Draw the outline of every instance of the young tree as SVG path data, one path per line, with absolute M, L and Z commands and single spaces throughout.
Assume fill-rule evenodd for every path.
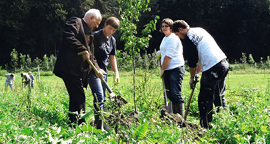
M 43 56 L 42 67 L 44 70 L 49 70 L 49 59 L 46 54 Z
M 10 54 L 11 58 L 11 65 L 14 69 L 15 73 L 16 71 L 16 69 L 18 65 L 18 53 L 15 48 L 14 48 Z
M 32 60 L 29 54 L 27 54 L 26 57 L 26 69 L 29 71 L 31 67 L 32 61 Z
M 153 21 L 152 19 L 149 23 L 145 24 L 143 29 L 138 33 L 137 25 L 139 21 L 142 14 L 143 13 L 151 11 L 151 8 L 148 7 L 150 0 L 118 0 L 119 6 L 119 10 L 121 19 L 121 23 L 120 32 L 122 33 L 121 38 L 121 40 L 125 42 L 125 50 L 130 54 L 132 58 L 133 74 L 133 92 L 134 100 L 135 112 L 137 112 L 136 103 L 136 96 L 135 89 L 136 91 L 135 74 L 135 55 L 142 50 L 143 50 L 149 46 L 149 41 L 152 36 L 149 34 L 156 29 L 157 18 L 158 20 L 160 16 L 156 16 Z
M 26 66 L 26 55 L 20 53 L 20 58 L 21 70 L 25 70 Z

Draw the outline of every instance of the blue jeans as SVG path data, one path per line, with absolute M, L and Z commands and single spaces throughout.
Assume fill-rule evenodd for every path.
M 31 81 L 30 85 L 33 89 L 34 87 L 34 81 Z
M 5 82 L 5 86 L 7 89 L 8 85 L 12 91 L 13 89 L 13 84 L 9 82 Z
M 201 81 L 200 83 L 201 85 L 198 100 L 198 105 L 200 113 L 200 122 L 202 127 L 208 128 L 208 122 L 212 122 L 212 114 L 213 104 L 215 104 L 215 106 L 219 106 L 226 107 L 226 100 L 224 96 L 225 94 L 225 90 L 226 84 L 225 80 L 229 70 L 229 66 L 228 62 L 224 59 L 214 66 L 208 70 L 202 73 Z
M 96 76 L 95 73 L 91 72 L 90 75 L 90 79 L 89 83 L 94 99 L 93 103 L 95 108 L 95 110 L 100 111 L 98 110 L 104 107 L 104 105 L 105 101 L 106 103 L 106 87 L 104 83 L 102 83 L 101 79 Z M 106 82 L 107 82 L 107 74 L 104 74 L 103 77 Z
M 165 70 L 164 73 L 164 79 L 166 92 L 167 96 L 173 104 L 179 104 L 184 103 L 184 101 L 181 94 L 182 87 L 182 83 L 185 71 L 184 66 L 182 66 L 169 70 Z

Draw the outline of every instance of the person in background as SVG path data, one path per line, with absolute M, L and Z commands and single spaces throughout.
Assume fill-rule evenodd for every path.
M 165 35 L 160 45 L 161 60 L 160 77 L 164 77 L 165 86 L 166 92 L 168 97 L 172 103 L 173 113 L 179 113 L 183 118 L 184 114 L 184 101 L 181 93 L 182 89 L 182 83 L 185 71 L 184 64 L 185 64 L 183 56 L 183 49 L 182 44 L 179 38 L 173 33 L 172 32 L 173 21 L 168 18 L 166 18 L 162 20 L 161 25 L 161 30 Z
M 83 88 L 87 88 L 89 81 L 89 74 L 92 69 L 87 61 L 90 60 L 96 67 L 98 71 L 100 70 L 96 61 L 94 57 L 93 46 L 93 39 L 92 30 L 98 27 L 101 21 L 102 17 L 100 11 L 96 9 L 89 9 L 85 14 L 83 18 L 73 17 L 66 21 L 61 44 L 54 69 L 53 73 L 57 76 L 63 79 L 69 95 L 69 125 L 73 128 L 75 123 L 79 125 L 85 123 L 85 119 L 80 116 L 81 113 L 85 113 L 85 93 Z M 102 72 L 95 73 L 99 77 L 103 77 Z M 79 53 L 84 53 L 84 55 L 79 55 Z
M 5 90 L 7 90 L 8 85 L 13 92 L 14 88 L 14 85 L 15 75 L 12 73 L 7 74 L 5 75 L 6 79 L 5 84 Z
M 227 58 L 214 39 L 207 31 L 200 27 L 192 28 L 183 20 L 176 20 L 173 25 L 173 31 L 177 36 L 183 40 L 184 49 L 185 49 L 188 55 L 188 63 L 190 71 L 190 79 L 189 83 L 191 88 L 195 85 L 195 77 L 196 69 L 200 69 L 200 65 L 202 70 L 202 75 L 200 83 L 200 90 L 198 98 L 198 104 L 200 115 L 200 125 L 204 128 L 209 128 L 209 124 L 212 120 L 213 103 L 217 107 L 226 107 L 225 90 L 226 85 L 225 80 L 229 70 L 229 65 L 225 58 Z
M 28 73 L 30 77 L 31 81 L 30 80 L 30 85 L 33 89 L 34 87 L 34 80 L 35 80 L 34 76 L 30 70 Z
M 116 55 L 116 39 L 112 36 L 119 27 L 120 25 L 120 20 L 115 17 L 108 17 L 105 22 L 103 29 L 99 30 L 94 33 L 94 49 L 95 47 L 94 55 L 100 68 L 104 70 L 107 73 L 107 70 L 108 62 L 109 60 L 113 71 L 114 79 L 115 84 L 118 84 L 120 81 L 119 75 L 117 67 L 117 63 L 115 55 Z M 102 84 L 101 80 L 96 76 L 94 72 L 90 72 L 90 80 L 89 84 L 93 95 L 94 97 L 94 101 L 93 101 L 95 109 L 95 123 L 98 129 L 101 129 L 106 128 L 103 122 L 100 117 L 99 111 L 101 111 L 101 110 L 105 111 L 105 107 L 104 104 L 106 101 L 106 88 L 105 84 Z M 107 74 L 103 74 L 103 77 L 106 82 L 107 80 Z
M 26 73 L 21 73 L 22 81 L 22 85 L 23 83 L 24 87 L 29 86 L 30 88 L 30 83 L 31 79 L 29 75 Z

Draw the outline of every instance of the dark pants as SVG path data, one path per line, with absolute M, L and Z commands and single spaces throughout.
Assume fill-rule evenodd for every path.
M 85 122 L 85 119 L 81 119 L 79 115 L 82 111 L 83 114 L 85 111 L 85 95 L 83 87 L 82 79 L 80 78 L 75 77 L 71 75 L 63 74 L 62 77 L 66 87 L 69 94 L 69 113 L 70 111 L 69 115 L 70 123 L 73 123 L 78 121 L 78 124 L 80 124 L 83 122 Z M 72 113 L 78 113 L 76 114 L 70 114 Z
M 175 68 L 171 70 L 165 70 L 164 73 L 164 79 L 166 92 L 167 96 L 173 104 L 179 104 L 184 103 L 184 101 L 181 94 L 182 87 L 182 83 L 185 71 L 184 67 L 182 66 Z
M 225 80 L 229 70 L 229 65 L 225 59 L 224 59 L 214 66 L 208 70 L 202 73 L 200 91 L 198 99 L 198 105 L 200 113 L 200 123 L 202 127 L 208 128 L 208 122 L 212 122 L 212 116 L 213 104 L 215 104 L 215 106 L 221 106 L 226 107 L 226 100 L 224 96 L 225 94 L 225 90 L 226 84 Z

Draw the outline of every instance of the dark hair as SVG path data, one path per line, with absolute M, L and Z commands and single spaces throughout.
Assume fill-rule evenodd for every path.
M 10 74 L 10 75 L 13 79 L 14 75 L 14 74 Z
M 185 29 L 189 27 L 189 25 L 183 20 L 177 20 L 173 22 L 173 26 L 172 31 L 174 32 L 178 32 L 179 30 L 179 28 L 181 28 Z
M 118 18 L 114 17 L 110 17 L 106 19 L 105 24 L 110 25 L 114 28 L 117 29 L 119 28 L 120 24 L 120 22 Z

